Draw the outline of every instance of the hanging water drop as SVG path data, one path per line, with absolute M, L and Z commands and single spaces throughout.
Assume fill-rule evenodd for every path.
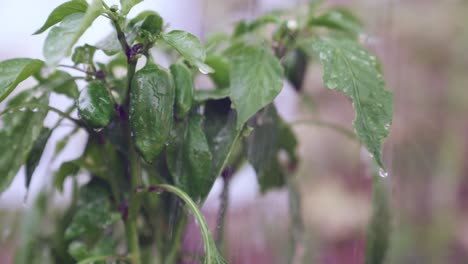
M 379 171 L 379 176 L 385 178 L 389 176 L 387 175 L 389 175 L 387 171 L 382 168 L 380 168 Z
M 32 108 L 31 111 L 34 112 L 38 112 L 39 109 L 37 108 Z
M 24 112 L 26 109 L 26 107 L 23 107 L 19 108 L 19 111 Z

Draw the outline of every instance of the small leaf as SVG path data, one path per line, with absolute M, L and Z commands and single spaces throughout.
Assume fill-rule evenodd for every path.
M 197 37 L 190 33 L 185 31 L 179 30 L 174 30 L 170 32 L 162 35 L 163 39 L 171 46 L 175 49 L 188 61 L 197 67 L 198 67 L 201 72 L 205 74 L 212 73 L 213 69 L 204 63 L 206 57 L 206 53 L 204 48 L 200 41 Z
M 138 23 L 145 20 L 148 16 L 158 16 L 160 17 L 159 13 L 156 12 L 151 10 L 146 10 L 140 13 L 135 17 L 128 22 L 128 27 L 130 27 L 130 28 L 134 26 Z
M 96 50 L 96 47 L 91 46 L 87 44 L 83 45 L 85 46 L 76 47 L 72 56 L 72 61 L 73 61 L 75 65 L 83 63 L 83 64 L 87 64 L 92 65 L 93 63 L 94 54 Z
M 304 78 L 306 73 L 308 62 L 308 58 L 304 51 L 298 48 L 288 53 L 282 60 L 282 64 L 285 71 L 285 75 L 287 79 L 294 87 L 297 92 L 301 91 L 303 86 Z
M 57 71 L 50 76 L 49 76 L 47 80 L 41 85 L 46 88 L 56 93 L 64 95 L 72 99 L 77 99 L 79 95 L 79 91 L 75 81 L 69 73 L 61 71 Z
M 4 100 L 16 87 L 16 86 L 27 78 L 40 71 L 44 64 L 41 60 L 25 58 L 19 58 L 7 60 L 0 62 L 0 102 Z
M 194 99 L 197 102 L 203 102 L 209 100 L 217 100 L 229 97 L 230 93 L 230 92 L 229 88 L 222 88 L 224 89 L 220 89 L 200 90 L 195 90 Z
M 54 186 L 61 192 L 63 192 L 63 185 L 67 177 L 75 175 L 79 172 L 80 168 L 76 161 L 70 161 L 68 162 L 62 163 L 58 170 L 55 173 L 53 177 L 54 181 Z
M 321 26 L 326 27 L 332 29 L 343 31 L 352 35 L 357 35 L 363 31 L 362 24 L 360 20 L 352 14 L 349 10 L 342 8 L 335 8 L 328 11 L 321 16 L 312 18 L 309 22 L 309 25 L 314 26 Z
M 163 21 L 162 17 L 158 14 L 151 14 L 147 16 L 146 17 L 141 25 L 141 29 L 145 30 L 149 32 L 154 35 L 159 35 L 161 32 L 163 28 Z
M 133 6 L 134 6 L 139 3 L 143 1 L 144 0 L 120 0 L 121 9 L 120 12 L 123 16 L 125 16 L 129 13 Z
M 206 58 L 205 63 L 209 66 L 214 69 L 214 72 L 209 74 L 210 78 L 212 79 L 216 86 L 216 88 L 229 88 L 230 81 L 229 70 L 229 64 L 227 60 L 223 57 L 219 55 L 211 55 Z
M 176 185 L 188 193 L 193 200 L 198 201 L 203 200 L 208 194 L 216 178 L 211 176 L 212 156 L 205 134 L 202 129 L 201 125 L 203 120 L 201 115 L 197 114 L 193 114 L 189 116 L 188 121 L 181 123 L 176 126 L 171 134 L 171 139 L 167 149 L 167 156 L 168 167 L 176 183 Z
M 270 105 L 256 115 L 250 123 L 254 129 L 245 140 L 247 158 L 254 168 L 256 172 L 258 180 L 262 193 L 272 188 L 282 187 L 285 183 L 285 177 L 286 169 L 282 168 L 279 158 L 279 154 L 280 150 L 285 150 L 288 155 L 288 162 L 294 165 L 297 161 L 295 150 L 297 144 L 296 139 L 293 133 L 283 122 L 279 116 L 274 105 Z
M 89 184 L 81 188 L 77 205 L 78 210 L 76 211 L 70 224 L 65 231 L 65 238 L 68 240 L 74 239 L 81 236 L 93 236 L 99 233 L 120 219 L 120 214 L 111 210 L 111 203 L 107 191 L 102 187 Z
M 86 13 L 74 13 L 64 18 L 60 25 L 51 29 L 44 43 L 43 52 L 48 64 L 54 66 L 65 56 L 69 56 L 74 45 L 86 30 L 89 28 L 96 18 L 104 12 L 101 0 L 94 0 L 87 9 Z
M 328 38 L 314 39 L 307 41 L 301 45 L 317 55 L 324 67 L 323 81 L 329 89 L 336 89 L 344 94 L 352 100 L 356 116 L 353 125 L 360 140 L 366 147 L 377 164 L 382 168 L 384 168 L 381 157 L 382 142 L 388 135 L 390 126 L 392 122 L 393 108 L 393 94 L 385 89 L 385 82 L 379 69 L 376 58 L 368 53 L 365 49 L 355 42 L 347 38 L 338 38 L 326 37 Z
M 241 44 L 230 48 L 226 53 L 231 62 L 230 75 L 230 89 L 231 93 L 230 97 L 238 114 L 236 128 L 240 129 L 246 121 L 262 108 L 272 102 L 282 89 L 283 85 L 283 70 L 281 64 L 268 48 Z
M 43 127 L 40 134 L 33 146 L 33 147 L 26 162 L 26 188 L 29 188 L 30 183 L 34 172 L 36 168 L 38 165 L 43 153 L 44 149 L 49 138 L 52 133 L 52 129 Z
M 88 7 L 88 3 L 84 0 L 71 0 L 73 1 L 66 2 L 54 9 L 47 19 L 43 26 L 35 32 L 33 33 L 34 35 L 42 33 L 50 27 L 60 22 L 66 17 L 72 14 L 77 13 L 85 13 Z
M 48 108 L 35 108 L 34 111 L 26 110 L 18 112 L 6 113 L 3 119 L 3 128 L 0 132 L 0 149 L 5 150 L 0 157 L 0 193 L 4 191 L 9 185 L 21 166 L 25 163 L 34 144 L 40 135 L 43 125 L 43 121 L 48 112 Z M 10 107 L 24 103 L 28 103 L 36 105 L 48 105 L 48 96 L 42 96 L 38 98 L 33 97 L 29 90 L 19 94 L 15 97 L 11 99 L 8 106 Z

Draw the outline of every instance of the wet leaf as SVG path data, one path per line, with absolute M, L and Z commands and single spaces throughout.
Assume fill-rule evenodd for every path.
M 48 64 L 54 66 L 65 56 L 69 56 L 74 45 L 82 35 L 92 24 L 96 18 L 104 12 L 101 0 L 94 0 L 84 13 L 74 13 L 66 16 L 60 24 L 51 29 L 45 41 L 43 49 L 44 56 Z
M 43 153 L 45 147 L 51 134 L 52 134 L 52 130 L 44 127 L 41 131 L 39 137 L 37 138 L 29 155 L 26 162 L 26 188 L 30 188 L 29 187 L 33 174 L 39 163 Z
M 43 87 L 48 89 L 56 93 L 64 95 L 72 99 L 77 99 L 79 95 L 79 91 L 75 81 L 69 73 L 61 71 L 57 71 L 50 76 L 49 76 L 47 80 L 42 84 Z
M 319 58 L 324 67 L 323 81 L 329 89 L 335 89 L 343 93 L 352 100 L 356 116 L 353 125 L 360 140 L 366 147 L 377 164 L 382 168 L 384 167 L 381 157 L 382 142 L 388 135 L 390 126 L 392 122 L 393 108 L 393 94 L 385 89 L 385 82 L 379 69 L 376 58 L 355 42 L 347 38 L 338 38 L 326 37 L 319 39 L 312 39 L 302 45 L 316 54 Z
M 188 61 L 197 67 L 198 67 L 201 72 L 205 74 L 212 73 L 213 69 L 204 63 L 206 56 L 206 52 L 204 47 L 198 38 L 192 34 L 188 32 L 180 30 L 174 30 L 170 32 L 162 35 L 162 36 L 166 43 L 173 47 L 175 49 Z
M 295 152 L 297 146 L 297 142 L 295 137 L 291 130 L 286 125 L 279 116 L 274 105 L 269 105 L 255 116 L 250 124 L 254 128 L 245 141 L 247 158 L 254 168 L 256 172 L 258 180 L 262 193 L 272 188 L 282 187 L 286 183 L 285 178 L 287 172 L 287 168 L 283 168 L 279 156 L 280 150 L 285 150 L 288 157 L 287 165 L 297 163 L 297 158 Z
M 63 187 L 65 180 L 68 176 L 72 176 L 76 175 L 79 171 L 80 167 L 77 161 L 70 161 L 68 162 L 62 163 L 58 170 L 54 173 L 53 179 L 55 188 L 56 188 L 60 191 L 58 192 L 63 192 Z
M 81 236 L 95 236 L 120 219 L 120 214 L 112 210 L 107 190 L 99 186 L 87 184 L 89 185 L 81 188 L 77 205 L 77 209 L 70 224 L 65 231 L 65 238 L 69 240 L 77 238 Z
M 240 129 L 246 121 L 254 115 L 258 111 L 273 101 L 275 97 L 279 94 L 283 86 L 283 69 L 278 60 L 268 48 L 243 44 L 240 44 L 230 48 L 227 52 L 227 55 L 230 60 L 230 90 L 231 92 L 230 97 L 238 114 L 236 128 Z
M 43 121 L 48 112 L 47 108 L 34 108 L 34 111 L 24 108 L 24 112 L 20 107 L 20 111 L 14 111 L 11 113 L 5 113 L 3 117 L 4 127 L 0 131 L 0 149 L 5 150 L 0 157 L 0 192 L 3 192 L 9 185 L 21 166 L 25 163 L 34 144 L 39 137 L 43 126 Z M 11 107 L 20 105 L 24 103 L 28 103 L 38 105 L 48 105 L 48 96 L 42 96 L 36 99 L 29 91 L 25 91 L 10 100 L 8 106 Z
M 69 15 L 76 13 L 85 13 L 88 7 L 88 3 L 84 0 L 74 0 L 63 3 L 59 6 L 53 10 L 42 27 L 32 34 L 39 34 L 43 32 L 49 28 L 50 27 L 60 22 L 66 17 Z
M 20 83 L 29 77 L 36 73 L 40 71 L 44 64 L 41 60 L 25 58 L 17 58 L 15 59 L 11 59 L 0 62 L 0 102 L 4 100 L 16 87 Z

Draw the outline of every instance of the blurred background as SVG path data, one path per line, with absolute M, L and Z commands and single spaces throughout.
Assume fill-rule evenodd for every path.
M 390 173 L 385 182 L 391 195 L 392 219 L 391 247 L 385 263 L 468 263 L 468 52 L 468 0 L 327 0 L 325 5 L 347 5 L 365 22 L 367 34 L 363 36 L 362 42 L 369 47 L 381 58 L 388 86 L 395 94 L 394 122 L 384 149 L 384 161 Z M 363 263 L 366 230 L 371 214 L 371 196 L 372 178 L 368 171 L 369 158 L 359 145 L 334 131 L 311 126 L 295 125 L 294 130 L 299 138 L 301 162 L 297 173 L 302 199 L 302 211 L 305 227 L 306 246 L 305 250 L 308 263 L 341 264 Z M 289 216 L 286 190 L 277 190 L 260 196 L 252 168 L 246 165 L 233 180 L 230 196 L 232 202 L 228 210 L 226 239 L 227 257 L 231 263 L 286 263 L 289 246 Z M 301 7 L 309 1 L 302 0 L 176 0 L 166 1 L 146 0 L 132 11 L 130 17 L 145 9 L 157 10 L 170 24 L 170 28 L 187 30 L 204 39 L 213 31 L 230 31 L 234 22 L 240 19 L 251 19 L 270 10 L 285 7 Z M 42 58 L 42 44 L 46 35 L 30 36 L 43 22 L 52 9 L 64 1 L 0 0 L 0 60 L 16 57 Z M 86 135 L 79 135 L 58 160 L 43 159 L 33 179 L 33 188 L 27 196 L 24 186 L 24 176 L 21 170 L 10 189 L 0 196 L 0 263 L 11 263 L 11 252 L 18 241 L 15 235 L 15 222 L 29 206 L 40 189 L 50 182 L 49 176 L 63 161 L 76 157 L 83 145 Z M 294 94 L 287 84 L 276 102 L 283 117 L 289 122 L 311 118 L 319 118 L 351 128 L 353 113 L 350 103 L 343 97 L 324 88 L 322 84 L 320 66 L 309 67 L 306 83 L 306 93 L 313 98 L 313 111 Z M 215 223 L 221 184 L 217 182 L 204 208 L 209 222 Z M 106 34 L 111 26 L 98 20 L 80 43 L 94 43 Z M 185 243 L 186 248 L 201 248 L 201 241 L 194 241 L 190 228 Z M 55 143 L 67 130 L 55 133 L 45 150 L 51 156 Z M 52 104 L 63 104 L 63 98 L 53 98 Z M 57 205 L 67 199 L 65 195 L 57 197 Z

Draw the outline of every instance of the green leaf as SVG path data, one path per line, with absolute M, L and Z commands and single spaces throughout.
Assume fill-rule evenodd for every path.
M 282 89 L 283 85 L 283 70 L 281 64 L 269 49 L 265 47 L 253 46 L 240 44 L 230 48 L 227 52 L 228 57 L 231 63 L 230 74 L 230 89 L 231 93 L 230 97 L 238 114 L 236 128 L 240 129 L 246 121 L 262 108 L 272 102 Z
M 56 188 L 61 192 L 63 192 L 63 185 L 65 181 L 65 179 L 69 176 L 75 175 L 79 172 L 80 168 L 76 161 L 70 161 L 68 162 L 62 163 L 58 170 L 54 173 L 53 179 L 55 188 Z
M 86 30 L 89 28 L 96 18 L 104 12 L 101 0 L 94 0 L 87 9 L 86 13 L 74 13 L 69 15 L 64 18 L 60 25 L 51 29 L 45 41 L 43 51 L 45 57 L 49 65 L 55 66 L 60 60 L 66 56 L 69 56 L 74 45 Z
M 203 119 L 201 115 L 195 113 L 189 116 L 188 121 L 176 125 L 171 134 L 171 139 L 167 149 L 167 159 L 168 167 L 175 181 L 176 185 L 188 193 L 191 198 L 196 201 L 203 200 L 209 193 L 216 178 L 210 175 L 212 164 L 212 155 L 204 132 L 202 126 Z
M 0 157 L 0 193 L 4 191 L 9 185 L 21 166 L 25 163 L 34 144 L 39 137 L 43 126 L 43 121 L 48 112 L 47 108 L 24 109 L 20 108 L 18 112 L 13 111 L 12 113 L 7 112 L 3 118 L 3 128 L 0 132 L 0 149 L 5 150 Z M 48 96 L 42 96 L 38 98 L 33 97 L 29 90 L 19 94 L 10 101 L 8 106 L 11 107 L 20 105 L 23 103 L 29 103 L 37 105 L 48 105 Z
M 96 50 L 96 47 L 85 44 L 84 46 L 76 47 L 72 56 L 72 61 L 73 61 L 75 65 L 83 63 L 83 64 L 87 64 L 92 65 L 93 63 L 94 54 Z
M 338 38 L 326 37 L 328 38 L 314 39 L 310 40 L 301 45 L 316 53 L 324 67 L 323 81 L 329 89 L 335 89 L 343 93 L 352 100 L 356 116 L 353 125 L 360 140 L 366 147 L 377 164 L 382 168 L 384 168 L 381 157 L 382 142 L 388 135 L 390 126 L 392 122 L 393 108 L 393 94 L 385 89 L 385 82 L 379 69 L 376 58 L 368 53 L 365 49 L 355 42 L 347 38 Z
M 44 87 L 56 93 L 64 95 L 72 99 L 77 99 L 79 95 L 79 91 L 75 81 L 69 73 L 61 71 L 57 71 L 51 75 L 42 85 Z
M 205 74 L 212 73 L 213 69 L 204 63 L 206 56 L 206 52 L 203 45 L 197 37 L 190 33 L 185 31 L 179 30 L 174 30 L 170 32 L 162 35 L 162 36 L 166 43 L 173 47 L 175 49 L 188 61 L 197 67 L 198 67 L 201 72 Z
M 192 106 L 193 100 L 194 86 L 192 73 L 186 65 L 182 63 L 176 63 L 170 66 L 170 71 L 172 75 L 174 81 L 175 89 L 175 101 L 174 108 L 176 117 L 180 119 L 184 118 L 190 110 Z
M 226 165 L 237 142 L 240 136 L 241 132 L 236 129 L 236 124 L 237 116 L 236 111 L 230 108 L 231 102 L 229 99 L 223 99 L 221 100 L 211 100 L 206 102 L 204 115 L 205 115 L 204 129 L 213 158 L 213 163 L 211 173 L 211 177 L 215 178 L 219 176 Z
M 44 62 L 40 60 L 35 59 L 23 58 L 19 58 L 15 59 L 11 59 L 0 62 L 0 102 L 4 100 L 16 87 L 16 86 L 27 78 L 38 72 L 44 66 Z
M 50 27 L 60 22 L 66 17 L 72 14 L 77 13 L 85 13 L 88 7 L 88 3 L 84 0 L 71 0 L 73 1 L 66 2 L 54 9 L 47 19 L 43 26 L 35 32 L 33 33 L 34 35 L 42 33 Z
M 154 35 L 159 35 L 161 32 L 163 28 L 163 21 L 162 17 L 158 14 L 151 14 L 145 17 L 143 24 L 142 22 L 141 29 L 142 29 L 147 31 Z
M 139 3 L 143 1 L 144 0 L 120 0 L 121 9 L 120 12 L 123 16 L 126 16 L 130 11 L 132 7 Z
M 271 23 L 275 24 L 279 24 L 281 21 L 277 15 L 271 14 L 266 14 L 268 15 L 261 16 L 254 20 L 250 22 L 240 21 L 240 22 L 236 24 L 233 35 L 234 37 L 238 37 L 243 35 L 247 33 L 250 33 L 260 28 L 261 27 Z
M 294 87 L 296 91 L 301 91 L 303 84 L 308 64 L 308 58 L 304 51 L 298 48 L 288 53 L 282 60 L 282 64 L 285 71 L 285 75 L 287 79 Z
M 355 36 L 363 31 L 363 26 L 361 21 L 356 17 L 348 10 L 343 8 L 335 8 L 328 11 L 322 15 L 318 17 L 313 17 L 309 22 L 309 26 L 319 26 L 326 27 L 331 29 L 338 30 L 348 33 Z
M 226 58 L 223 57 L 219 55 L 211 55 L 206 58 L 205 63 L 209 66 L 214 69 L 214 72 L 209 74 L 210 78 L 212 79 L 216 86 L 216 88 L 228 88 L 229 86 L 230 81 L 229 70 L 229 64 Z
M 30 183 L 34 172 L 36 168 L 38 165 L 43 153 L 44 149 L 49 138 L 52 133 L 52 130 L 44 127 L 44 129 L 43 127 L 39 136 L 35 142 L 32 149 L 26 162 L 26 188 L 29 188 Z
M 296 139 L 291 130 L 287 127 L 279 116 L 274 105 L 268 105 L 265 109 L 258 113 L 251 123 L 254 129 L 245 140 L 247 157 L 257 173 L 257 177 L 262 193 L 270 189 L 284 186 L 286 169 L 282 168 L 279 158 L 279 154 L 280 150 L 285 150 L 288 155 L 289 160 L 289 164 L 294 164 L 298 161 L 295 152 L 297 144 Z
M 200 90 L 195 90 L 194 99 L 197 102 L 203 102 L 209 100 L 217 100 L 229 97 L 231 91 L 227 88 L 222 88 L 224 89 L 220 89 Z
M 81 188 L 77 205 L 78 210 L 76 211 L 70 224 L 65 231 L 65 238 L 68 240 L 74 239 L 81 236 L 94 236 L 100 233 L 105 229 L 120 219 L 120 214 L 112 211 L 108 193 L 105 189 L 99 186 L 89 184 Z

